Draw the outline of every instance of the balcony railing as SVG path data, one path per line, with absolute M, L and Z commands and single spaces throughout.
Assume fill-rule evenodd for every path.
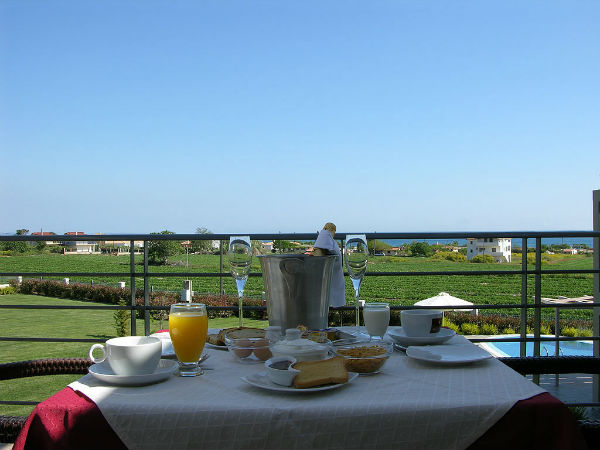
M 393 277 L 397 278 L 427 276 L 444 277 L 489 275 L 500 276 L 521 276 L 520 305 L 478 304 L 474 306 L 479 310 L 498 310 L 519 308 L 522 331 L 518 337 L 494 337 L 485 341 L 517 341 L 521 343 L 521 356 L 525 356 L 526 343 L 534 341 L 534 355 L 540 355 L 540 343 L 546 341 L 552 342 L 582 339 L 578 337 L 555 337 L 541 336 L 541 313 L 543 309 L 584 308 L 593 310 L 593 336 L 584 338 L 594 342 L 594 355 L 599 356 L 600 297 L 598 293 L 600 266 L 600 226 L 595 226 L 595 231 L 494 232 L 384 233 L 366 233 L 367 240 L 383 240 L 396 239 L 412 241 L 431 240 L 462 240 L 468 238 L 491 238 L 499 236 L 513 238 L 513 251 L 521 242 L 522 260 L 520 270 L 487 270 L 367 272 L 365 277 Z M 224 243 L 230 239 L 230 234 L 120 234 L 116 235 L 51 236 L 53 242 L 92 241 L 130 241 L 129 271 L 119 272 L 54 272 L 42 271 L 12 272 L 0 271 L 0 277 L 42 278 L 85 277 L 99 278 L 116 276 L 129 278 L 130 304 L 126 306 L 111 305 L 101 306 L 13 305 L 0 305 L 0 309 L 12 308 L 43 309 L 128 309 L 131 313 L 131 335 L 141 334 L 136 326 L 135 315 L 139 310 L 144 318 L 144 335 L 150 334 L 150 310 L 168 310 L 169 306 L 153 306 L 149 304 L 151 280 L 156 277 L 177 277 L 181 278 L 210 277 L 219 278 L 220 293 L 223 293 L 223 280 L 231 276 L 224 268 Z M 208 240 L 221 242 L 220 253 L 220 267 L 218 272 L 201 272 L 194 271 L 160 272 L 150 271 L 148 254 L 149 242 L 163 240 L 186 241 Z M 542 269 L 542 239 L 561 238 L 594 238 L 593 269 Z M 542 277 L 551 274 L 593 274 L 594 284 L 594 302 L 580 305 L 566 305 L 546 304 L 542 302 Z M 315 241 L 316 233 L 268 233 L 264 234 L 250 234 L 250 240 L 257 241 L 287 240 L 294 241 Z M 102 339 L 76 339 L 52 337 L 36 338 L 9 336 L 0 336 L 0 341 L 86 342 L 102 342 Z M 15 241 L 47 241 L 49 236 L 0 236 L 0 242 Z M 141 271 L 136 270 L 136 250 L 135 241 L 143 242 L 143 267 Z M 528 311 L 533 311 L 534 324 L 533 337 L 528 337 L 526 331 Z M 136 290 L 141 277 L 144 296 L 144 305 L 136 305 Z M 534 277 L 533 302 L 528 297 L 528 277 Z M 535 264 L 528 264 L 526 256 L 530 247 L 534 250 Z M 347 233 L 336 233 L 335 238 L 343 245 Z M 395 310 L 416 308 L 411 305 L 391 306 Z M 238 307 L 213 307 L 208 309 L 234 309 Z M 472 309 L 471 305 L 452 309 Z M 595 208 L 600 208 L 600 194 Z M 251 273 L 250 276 L 259 277 L 261 273 Z M 355 308 L 348 306 L 337 309 L 343 310 Z M 476 343 L 485 339 L 471 338 Z M 247 309 L 266 309 L 255 306 Z M 599 214 L 595 209 L 595 218 Z

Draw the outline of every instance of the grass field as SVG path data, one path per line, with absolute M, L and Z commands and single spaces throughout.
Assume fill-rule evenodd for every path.
M 387 301 L 392 304 L 409 305 L 443 291 L 476 304 L 518 305 L 521 300 L 520 254 L 513 254 L 513 262 L 501 264 L 479 264 L 414 257 L 371 257 L 368 268 L 369 275 L 365 277 L 361 289 L 361 299 L 368 301 Z M 129 273 L 129 255 L 77 255 L 43 254 L 5 257 L 0 258 L 0 272 L 112 272 Z M 542 277 L 541 291 L 543 297 L 575 297 L 593 294 L 593 276 L 589 274 L 547 274 Z M 544 255 L 542 257 L 542 269 L 593 269 L 593 258 L 582 255 Z M 376 272 L 390 272 L 475 271 L 479 270 L 494 271 L 514 270 L 516 274 L 506 275 L 407 276 L 403 277 L 376 276 Z M 189 272 L 219 272 L 219 255 L 189 255 Z M 179 291 L 182 287 L 183 277 L 159 277 L 151 277 L 149 284 L 156 290 Z M 198 293 L 219 293 L 219 277 L 192 277 L 194 291 Z M 170 259 L 168 266 L 150 266 L 150 273 L 180 272 L 186 271 L 186 255 L 180 255 Z M 260 298 L 264 289 L 262 277 L 251 276 L 246 284 L 245 295 Z M 223 278 L 224 293 L 235 295 L 236 289 L 232 278 L 227 273 Z M 130 284 L 129 277 L 110 277 L 102 279 L 93 279 L 95 283 L 106 283 L 115 286 L 120 280 Z M 565 317 L 589 317 L 589 313 L 584 311 L 566 310 Z M 534 294 L 534 276 L 528 276 L 527 298 L 531 299 Z M 346 276 L 346 294 L 348 303 L 353 302 L 353 292 L 350 281 Z M 258 258 L 253 258 L 252 273 L 259 274 L 261 270 Z M 136 270 L 139 274 L 143 269 L 141 255 L 136 255 Z M 92 277 L 71 277 L 72 281 L 89 283 Z M 143 287 L 143 278 L 136 278 L 136 287 Z M 544 314 L 549 317 L 555 313 L 549 308 Z M 225 260 L 224 272 L 228 271 Z M 508 312 L 516 314 L 516 309 Z
M 13 337 L 78 338 L 80 339 L 96 338 L 105 340 L 116 336 L 113 315 L 113 311 L 99 310 L 26 310 L 2 309 L 2 336 Z M 87 357 L 91 343 L 22 342 L 0 341 L 0 363 L 43 358 Z M 80 375 L 59 375 L 1 381 L 0 400 L 41 401 L 80 377 Z M 0 295 L 0 304 L 49 305 L 80 305 L 89 306 L 95 303 L 25 295 Z M 28 415 L 33 406 L 12 406 L 0 405 L 0 415 Z M 237 326 L 237 317 L 218 319 L 210 319 L 209 326 L 215 328 Z M 168 327 L 168 323 L 152 320 L 151 325 L 151 333 Z M 247 326 L 265 327 L 267 322 L 245 319 L 243 323 Z M 138 320 L 137 327 L 143 332 L 143 321 Z
M 518 305 L 521 299 L 520 255 L 513 255 L 513 262 L 506 264 L 478 264 L 412 257 L 373 257 L 369 263 L 368 272 L 361 289 L 361 299 L 368 301 L 387 301 L 392 304 L 409 305 L 443 291 L 477 304 Z M 113 311 L 95 310 L 20 310 L 2 309 L 2 336 L 15 337 L 50 337 L 107 339 L 116 335 Z M 129 272 L 129 256 L 44 254 L 4 257 L 0 257 L 0 272 L 24 273 L 29 272 Z M 90 343 L 41 343 L 0 341 L 0 362 L 57 357 L 86 357 Z M 80 376 L 61 376 L 2 381 L 1 400 L 24 400 L 41 401 Z M 593 293 L 593 276 L 589 274 L 549 274 L 542 277 L 542 296 L 547 297 L 589 295 Z M 593 258 L 580 255 L 544 255 L 542 269 L 592 269 Z M 0 304 L 19 304 L 90 305 L 94 303 L 62 299 L 23 295 L 0 295 Z M 514 275 L 495 275 L 417 276 L 395 277 L 377 276 L 376 272 L 397 272 L 477 271 L 514 270 Z M 189 255 L 189 272 L 219 272 L 219 255 Z M 157 290 L 180 291 L 183 277 L 155 277 L 149 283 Z M 196 293 L 219 293 L 219 278 L 198 277 L 192 279 Z M 150 272 L 157 273 L 186 271 L 185 255 L 171 259 L 167 266 L 151 266 Z M 250 277 L 244 293 L 250 296 L 260 297 L 264 289 L 262 277 Z M 27 415 L 33 408 L 26 406 L 0 406 L 0 415 Z M 216 328 L 237 325 L 237 317 L 224 319 L 211 319 L 210 326 Z M 561 317 L 591 318 L 591 312 L 580 310 L 564 310 Z M 236 290 L 232 278 L 227 273 L 222 280 L 226 294 L 235 295 Z M 103 279 L 94 279 L 94 283 L 117 285 L 117 281 L 125 281 L 129 285 L 129 277 L 110 277 Z M 534 293 L 534 276 L 528 276 L 527 296 L 530 300 Z M 353 293 L 350 281 L 346 279 L 347 301 L 352 304 Z M 151 332 L 167 327 L 166 323 L 152 320 Z M 90 283 L 91 277 L 70 277 L 72 281 Z M 245 320 L 245 324 L 264 327 L 266 322 Z M 252 269 L 253 273 L 260 273 L 260 265 L 255 257 Z M 139 254 L 136 258 L 136 271 L 140 273 L 142 260 Z M 554 315 L 554 309 L 544 310 L 544 316 L 551 319 Z M 138 278 L 135 285 L 142 288 L 144 279 Z M 144 329 L 142 320 L 137 322 L 138 331 Z

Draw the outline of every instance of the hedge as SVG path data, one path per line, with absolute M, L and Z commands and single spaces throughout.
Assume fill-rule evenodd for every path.
M 129 304 L 131 296 L 130 290 L 116 287 L 92 285 L 79 283 L 66 284 L 53 280 L 43 280 L 27 279 L 18 284 L 12 279 L 10 283 L 12 288 L 22 294 L 28 294 L 71 299 L 117 305 L 121 302 Z M 509 330 L 519 333 L 521 326 L 519 317 L 497 314 L 473 315 L 466 313 L 448 311 L 444 313 L 446 319 L 461 329 L 463 324 L 472 324 L 490 334 L 495 329 L 500 331 Z M 236 296 L 208 294 L 197 294 L 192 297 L 194 302 L 203 303 L 208 306 L 229 307 L 235 307 L 231 310 L 208 310 L 209 318 L 238 316 L 237 308 L 238 300 Z M 337 326 L 346 325 L 355 325 L 355 311 L 330 308 L 328 319 L 330 324 Z M 166 292 L 151 292 L 149 296 L 149 306 L 167 306 L 180 301 L 179 294 Z M 592 320 L 578 319 L 561 319 L 561 332 L 566 329 L 583 330 L 592 328 Z M 244 317 L 261 320 L 267 320 L 266 310 L 244 310 Z M 555 334 L 553 320 L 541 320 L 542 334 Z M 392 310 L 390 317 L 390 326 L 400 325 L 400 310 Z M 244 298 L 242 303 L 246 306 L 264 306 L 262 299 Z M 155 319 L 166 319 L 168 310 L 150 310 L 150 316 Z M 144 289 L 136 289 L 136 305 L 144 305 Z M 529 318 L 527 322 L 527 329 L 533 329 L 534 323 L 533 318 Z M 141 317 L 141 311 L 138 311 L 138 317 Z

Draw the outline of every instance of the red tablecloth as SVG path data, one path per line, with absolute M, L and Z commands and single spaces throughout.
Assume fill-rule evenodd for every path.
M 84 395 L 69 388 L 65 388 L 37 406 L 28 419 L 14 446 L 14 450 L 29 449 L 121 449 L 126 448 L 119 438 L 110 427 L 96 405 Z M 567 407 L 547 392 L 528 399 L 517 402 L 510 411 L 471 446 L 470 450 L 493 449 L 525 448 L 529 450 L 538 449 L 588 449 L 576 421 Z

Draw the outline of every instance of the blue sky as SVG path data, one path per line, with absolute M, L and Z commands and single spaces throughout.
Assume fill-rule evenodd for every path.
M 588 230 L 592 228 L 592 190 L 600 188 L 600 1 L 319 1 L 241 0 L 219 1 L 39 1 L 3 0 L 0 4 L 0 137 L 2 210 L 0 232 L 11 233 L 20 228 L 58 232 L 146 233 L 165 229 L 187 234 L 203 226 L 216 233 L 313 232 L 332 220 L 342 232 L 542 230 Z

